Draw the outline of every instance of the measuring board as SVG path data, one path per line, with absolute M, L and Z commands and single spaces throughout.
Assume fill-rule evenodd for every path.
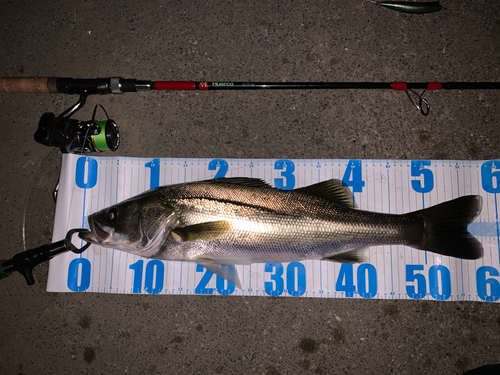
M 478 194 L 484 198 L 481 215 L 469 227 L 469 231 L 483 243 L 484 257 L 477 260 L 463 260 L 397 245 L 369 247 L 367 263 L 353 265 L 313 260 L 297 262 L 236 265 L 243 288 L 239 289 L 196 263 L 149 259 L 94 245 L 80 255 L 69 252 L 56 257 L 50 261 L 47 290 L 54 292 L 77 292 L 203 295 L 288 296 L 330 298 L 352 298 L 498 301 L 500 297 L 499 229 L 497 196 L 500 191 L 500 161 L 380 160 L 352 160 L 194 159 L 107 157 L 95 157 L 64 154 L 54 224 L 53 241 L 62 240 L 70 229 L 88 227 L 88 215 L 154 187 L 221 177 L 257 177 L 280 189 L 294 189 L 333 178 L 340 179 L 352 190 L 359 209 L 387 213 L 401 214 L 424 208 L 465 195 Z M 80 248 L 82 242 L 74 235 L 74 244 Z

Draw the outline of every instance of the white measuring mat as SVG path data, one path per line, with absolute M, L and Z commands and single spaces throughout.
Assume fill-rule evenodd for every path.
M 259 178 L 278 188 L 290 190 L 333 178 L 341 179 L 352 189 L 359 209 L 387 213 L 401 214 L 424 208 L 465 195 L 478 194 L 483 197 L 483 209 L 476 221 L 469 225 L 469 231 L 483 243 L 484 257 L 477 260 L 463 260 L 414 249 L 402 245 L 376 246 L 369 249 L 367 263 L 353 265 L 311 260 L 301 262 L 236 265 L 244 290 L 239 289 L 195 263 L 149 259 L 94 245 L 80 255 L 69 252 L 51 259 L 47 291 L 60 292 L 137 293 L 150 294 L 208 294 L 262 296 L 288 296 L 334 298 L 357 298 L 498 301 L 500 297 L 499 228 L 497 195 L 500 191 L 500 161 L 363 160 L 183 159 L 160 158 L 148 159 L 124 157 L 95 157 L 64 154 L 63 158 L 53 236 L 54 241 L 63 239 L 69 229 L 88 227 L 88 215 L 154 187 L 221 177 L 250 177 Z M 74 235 L 74 244 L 80 247 L 84 244 Z

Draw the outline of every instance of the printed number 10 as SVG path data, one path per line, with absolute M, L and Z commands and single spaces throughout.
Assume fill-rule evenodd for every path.
M 164 263 L 159 260 L 155 259 L 147 262 L 144 283 L 144 289 L 147 293 L 152 294 L 158 294 L 163 290 L 165 269 L 164 268 Z M 140 260 L 128 267 L 134 271 L 133 284 L 133 293 L 141 293 L 142 291 L 143 272 L 144 266 L 144 260 Z

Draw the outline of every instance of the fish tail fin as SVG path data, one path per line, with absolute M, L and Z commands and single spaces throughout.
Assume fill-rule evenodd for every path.
M 482 197 L 478 195 L 468 195 L 421 210 L 407 215 L 417 215 L 423 218 L 423 222 L 424 226 L 421 241 L 415 247 L 443 255 L 464 259 L 477 259 L 483 257 L 483 248 L 481 242 L 468 232 L 468 226 L 480 214 L 482 206 Z

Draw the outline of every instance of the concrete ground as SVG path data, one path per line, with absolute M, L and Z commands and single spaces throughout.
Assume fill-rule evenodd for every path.
M 93 78 L 114 76 L 153 80 L 261 81 L 499 81 L 500 43 L 500 1 L 441 1 L 447 9 L 428 15 L 408 15 L 359 1 L 95 1 L 3 1 L 0 14 L 0 76 Z M 496 303 L 192 296 L 167 296 L 45 293 L 48 264 L 35 268 L 36 285 L 29 287 L 18 273 L 0 282 L 2 335 L 0 342 L 0 374 L 127 373 L 139 374 L 180 373 L 239 374 L 339 373 L 458 374 L 484 365 L 500 363 L 500 307 Z M 499 156 L 500 91 L 438 91 L 425 94 L 432 107 L 429 117 L 422 116 L 410 104 L 404 92 L 386 90 L 302 91 L 158 92 L 92 97 L 75 118 L 90 120 L 94 104 L 101 103 L 120 126 L 122 141 L 117 154 L 136 157 L 411 159 L 493 159 Z M 26 236 L 29 248 L 50 242 L 54 207 L 50 193 L 58 177 L 60 153 L 34 142 L 33 136 L 42 112 L 60 113 L 76 101 L 76 96 L 4 93 L 0 95 L 0 124 L 2 131 L 0 258 L 8 258 L 23 250 L 22 237 L 23 214 L 28 200 Z

